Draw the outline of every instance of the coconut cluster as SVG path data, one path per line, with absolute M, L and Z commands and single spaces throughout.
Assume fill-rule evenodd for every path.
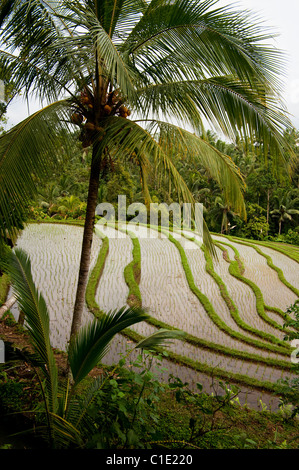
M 95 139 L 103 139 L 104 129 L 94 124 L 95 119 L 94 114 L 94 98 L 91 92 L 86 88 L 80 95 L 79 102 L 71 116 L 71 121 L 72 123 L 81 127 L 81 133 L 79 138 L 82 142 L 83 147 L 90 146 Z M 119 91 L 117 89 L 107 94 L 106 103 L 102 107 L 104 116 L 119 116 L 123 118 L 126 118 L 131 115 L 131 110 L 124 105 L 124 100 Z

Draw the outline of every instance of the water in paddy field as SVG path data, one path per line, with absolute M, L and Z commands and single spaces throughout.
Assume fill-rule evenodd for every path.
M 52 346 L 65 351 L 69 337 L 76 288 L 83 231 L 82 227 L 66 225 L 42 224 L 29 224 L 17 242 L 17 247 L 22 248 L 30 255 L 33 278 L 38 288 L 45 298 L 49 311 Z M 245 351 L 252 352 L 252 346 L 243 344 L 220 331 L 206 314 L 204 308 L 189 289 L 178 252 L 173 244 L 164 236 L 151 240 L 140 238 L 141 256 L 141 276 L 140 289 L 144 306 L 148 307 L 151 315 L 174 326 L 189 330 L 190 334 L 233 348 L 241 348 Z M 96 294 L 96 300 L 102 310 L 107 311 L 124 306 L 128 295 L 128 287 L 125 282 L 123 274 L 124 268 L 132 259 L 132 244 L 129 235 L 124 235 L 119 238 L 109 240 L 109 252 Z M 225 356 L 177 341 L 171 348 L 175 352 L 190 358 L 233 373 L 249 374 L 260 380 L 277 379 L 281 373 L 264 365 L 259 365 Z M 201 250 L 193 250 L 186 246 L 185 250 L 195 281 L 208 298 L 220 316 L 234 328 L 234 324 L 219 294 L 218 288 L 212 278 L 205 273 L 204 258 Z M 187 382 L 192 390 L 197 390 L 196 383 L 201 383 L 205 392 L 215 393 L 211 377 L 185 366 L 179 365 L 169 360 L 163 359 L 163 366 L 166 370 L 158 373 L 161 380 L 166 381 L 170 374 L 179 377 L 183 382 Z M 246 304 L 243 315 L 248 315 L 248 306 L 254 307 L 254 301 L 246 297 L 248 287 L 239 282 L 240 288 L 235 291 L 236 281 L 230 277 L 226 263 L 222 260 L 217 268 L 222 277 L 226 276 L 232 297 L 236 295 L 235 302 L 242 306 Z M 261 409 L 260 400 L 272 409 L 277 408 L 278 400 L 270 394 L 240 386 L 241 390 L 239 398 L 242 404 L 247 403 L 254 408 Z M 123 336 L 117 335 L 113 341 L 110 349 L 103 362 L 107 364 L 117 363 L 130 344 Z M 143 322 L 131 328 L 145 336 L 157 331 L 154 327 Z M 95 235 L 92 248 L 91 269 L 94 265 L 102 243 L 100 238 Z M 82 324 L 92 321 L 93 317 L 85 305 Z M 249 317 L 254 326 L 261 325 L 260 318 Z M 18 318 L 18 309 L 16 305 L 11 309 L 16 319 Z M 287 275 L 292 276 L 292 267 L 289 262 Z M 266 357 L 280 356 L 267 352 Z M 235 325 L 236 332 L 241 330 Z

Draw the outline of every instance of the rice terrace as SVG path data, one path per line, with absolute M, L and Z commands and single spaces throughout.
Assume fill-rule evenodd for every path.
M 283 327 L 286 309 L 298 299 L 299 286 L 298 267 L 299 251 L 297 247 L 268 242 L 261 243 L 237 238 L 213 235 L 218 257 L 214 262 L 207 251 L 196 246 L 196 238 L 192 242 L 193 232 L 177 239 L 175 234 L 160 233 L 158 238 L 137 237 L 145 227 L 139 227 L 134 232 L 137 238 L 132 238 L 132 229 L 113 238 L 109 236 L 114 229 L 110 228 L 104 239 L 94 236 L 90 281 L 97 276 L 97 288 L 88 290 L 83 322 L 90 322 L 93 310 L 106 312 L 135 302 L 149 309 L 150 319 L 146 324 L 140 323 L 133 328 L 134 333 L 144 336 L 151 334 L 158 328 L 177 328 L 186 332 L 187 336 L 170 348 L 169 353 L 176 366 L 168 360 L 167 369 L 174 372 L 189 383 L 203 382 L 209 388 L 208 375 L 237 382 L 245 392 L 241 400 L 258 407 L 259 400 L 271 405 L 271 389 L 274 381 L 291 375 L 290 365 L 291 348 L 283 339 L 287 331 Z M 38 287 L 45 297 L 50 309 L 51 341 L 53 347 L 65 350 L 69 335 L 82 239 L 82 227 L 59 224 L 29 224 L 16 244 L 29 254 L 32 262 L 34 279 Z M 106 361 L 117 361 L 117 354 L 125 350 L 127 332 L 125 338 L 118 337 Z M 125 272 L 132 263 L 140 265 L 138 279 L 126 277 Z M 249 388 L 255 388 L 261 393 L 249 393 Z M 103 265 L 103 270 L 96 269 L 99 263 Z
M 299 433 L 299 136 L 298 81 L 293 67 L 298 61 L 293 39 L 288 47 L 295 55 L 289 65 L 272 23 L 276 11 L 284 40 L 295 30 L 297 2 L 289 0 L 289 9 L 277 0 L 242 0 L 230 6 L 226 0 L 1 0 L 0 5 L 0 449 L 215 449 L 298 449 Z M 253 8 L 261 3 L 266 7 L 260 18 Z

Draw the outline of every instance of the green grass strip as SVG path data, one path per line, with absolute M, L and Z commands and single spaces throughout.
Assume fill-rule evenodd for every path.
M 253 388 L 272 393 L 276 391 L 275 384 L 268 381 L 267 382 L 258 380 L 241 374 L 233 374 L 224 370 L 203 364 L 172 352 L 167 352 L 167 359 L 168 359 L 180 365 L 185 366 L 194 370 L 219 379 L 226 380 L 242 385 L 245 385 Z M 105 264 L 109 250 L 109 242 L 108 238 L 102 235 L 103 242 L 95 265 L 89 277 L 86 292 L 86 300 L 88 308 L 96 317 L 100 318 L 106 313 L 102 310 L 101 310 L 95 299 L 96 292 Z M 125 329 L 122 334 L 137 343 L 144 337 L 134 331 L 127 329 Z M 228 348 L 226 348 L 219 346 L 222 351 L 226 353 Z M 53 221 L 50 223 L 62 223 L 66 221 Z M 81 225 L 81 223 L 72 223 L 73 221 L 68 224 L 75 225 Z M 279 363 L 284 361 L 276 361 L 277 364 L 272 365 L 279 367 Z M 169 327 L 161 322 L 161 324 L 156 326 Z M 140 281 L 140 273 L 135 280 L 137 283 L 138 277 Z M 166 352 L 162 349 L 157 352 L 164 353 Z M 138 253 L 138 251 L 133 249 L 133 253 Z M 251 354 L 248 358 L 246 354 L 247 361 L 249 357 L 253 359 Z M 238 352 L 239 355 L 244 353 Z M 48 221 L 43 222 L 48 224 Z M 270 359 L 270 362 L 274 361 Z
M 229 270 L 232 275 L 238 278 L 243 282 L 249 285 L 253 291 L 256 297 L 257 307 L 257 311 L 261 318 L 269 324 L 275 328 L 286 333 L 290 333 L 288 329 L 282 326 L 270 318 L 266 315 L 265 311 L 270 311 L 275 313 L 280 316 L 284 320 L 290 318 L 287 314 L 277 307 L 269 306 L 264 303 L 263 296 L 258 286 L 252 281 L 243 276 L 240 272 L 240 267 L 239 269 L 239 274 L 236 269 L 230 267 Z M 274 265 L 272 261 L 271 257 L 265 254 L 258 248 L 248 244 L 244 242 L 240 242 L 240 243 L 251 247 L 256 249 L 256 251 L 267 259 L 267 263 L 269 267 L 273 269 L 277 272 L 279 279 L 288 287 L 291 286 L 285 279 L 282 270 Z M 222 245 L 226 245 L 230 247 L 235 251 L 235 259 L 239 254 L 235 247 L 227 243 L 223 242 L 218 242 Z M 215 242 L 215 243 L 221 250 L 221 246 Z M 228 258 L 228 262 L 232 263 Z M 262 297 L 262 303 L 260 300 Z M 233 239 L 230 241 L 234 241 Z M 283 282 L 283 278 L 285 281 Z
M 50 219 L 48 220 L 46 219 L 42 220 L 29 220 L 25 223 L 25 227 L 26 229 L 26 225 L 35 224 L 47 224 L 66 225 L 79 226 L 84 227 L 85 221 L 80 219 L 81 220 L 73 219 L 62 219 L 64 220 Z
M 239 272 L 242 276 L 245 271 L 244 264 L 240 257 L 238 250 L 230 244 L 223 242 L 216 242 L 214 239 L 214 244 L 223 252 L 224 258 L 228 263 L 231 263 L 228 253 L 226 249 L 222 247 L 222 244 L 230 247 L 234 252 L 235 259 L 238 265 Z M 239 321 L 243 322 L 241 318 L 235 317 L 235 311 L 239 315 L 238 311 L 235 305 L 229 295 L 225 286 L 221 289 L 221 284 L 224 284 L 221 278 L 218 275 L 219 280 L 215 279 L 219 286 L 222 295 L 222 291 L 225 297 L 223 297 L 225 301 L 228 300 L 227 305 L 231 312 L 233 317 L 240 327 L 243 327 Z M 276 307 L 269 306 L 264 304 L 264 310 L 270 311 L 275 313 L 282 317 L 284 320 L 289 317 L 287 314 L 280 309 Z M 201 247 L 204 252 L 206 252 L 206 257 L 209 257 L 212 264 L 212 260 L 207 250 Z M 289 331 L 277 324 L 278 328 L 279 329 L 287 333 Z M 272 259 L 266 255 L 264 257 L 270 258 L 268 263 L 271 268 Z M 283 277 L 282 271 L 272 263 L 275 270 L 280 270 Z M 192 238 L 192 242 L 193 241 L 200 246 L 196 239 Z M 230 237 L 232 242 L 234 241 L 233 237 Z M 217 276 L 215 272 L 212 276 Z M 233 305 L 232 311 L 231 309 L 231 305 Z M 189 239 L 191 238 L 182 235 Z M 248 324 L 247 327 L 251 328 Z M 264 254 L 261 252 L 262 256 Z M 269 317 L 267 317 L 270 321 Z
M 102 274 L 104 269 L 105 264 L 109 251 L 109 239 L 99 232 L 96 234 L 102 239 L 102 243 L 98 257 L 95 265 L 89 276 L 88 282 L 87 284 L 85 297 L 88 308 L 94 315 L 100 317 L 105 313 L 100 310 L 98 305 L 95 299 L 96 293 L 97 288 Z
M 248 243 L 242 240 L 236 240 L 232 237 L 229 237 L 230 240 L 243 245 L 248 246 L 255 249 L 257 253 L 264 257 L 267 261 L 268 266 L 276 272 L 280 281 L 294 293 L 299 299 L 299 290 L 286 280 L 284 276 L 283 271 L 277 266 L 273 262 L 272 258 L 261 250 L 261 249 L 255 246 L 254 244 Z M 281 316 L 284 320 L 288 318 L 290 319 L 290 316 L 277 307 L 269 306 L 264 304 L 265 310 L 273 312 Z
M 286 332 L 286 329 L 268 316 L 265 312 L 265 306 L 263 296 L 261 291 L 257 285 L 251 280 L 243 276 L 240 272 L 239 268 L 239 264 L 235 261 L 229 260 L 230 264 L 229 269 L 230 274 L 242 282 L 250 287 L 254 294 L 256 298 L 256 309 L 259 316 L 267 323 L 273 327 L 281 331 Z M 235 247 L 225 242 L 214 242 L 221 250 L 221 245 L 226 245 L 233 249 L 233 251 L 238 253 Z M 269 337 L 269 341 L 273 341 L 274 337 L 274 343 L 284 345 L 283 341 L 276 338 L 272 335 L 266 335 Z M 288 348 L 287 344 L 284 346 Z
M 285 361 L 269 358 L 264 358 L 255 354 L 232 349 L 228 347 L 211 342 L 194 336 L 187 333 L 185 333 L 184 340 L 194 346 L 209 350 L 213 352 L 238 359 L 256 363 L 261 363 L 281 369 L 291 369 L 291 364 Z M 134 234 L 127 232 L 131 238 L 132 242 L 134 246 L 133 251 L 133 260 L 128 266 L 137 265 L 141 271 L 141 267 L 140 263 L 141 259 L 140 244 L 138 239 Z M 138 285 L 140 281 L 140 276 L 136 277 L 130 276 L 130 280 L 128 284 L 130 292 L 137 291 L 138 286 L 138 293 L 136 305 L 142 305 L 142 301 L 140 291 Z M 158 328 L 165 328 L 167 329 L 176 330 L 177 328 L 165 323 L 150 316 L 147 323 Z M 139 248 L 137 250 L 137 244 Z
M 268 266 L 276 272 L 281 282 L 293 292 L 299 299 L 299 290 L 286 280 L 284 276 L 283 271 L 273 263 L 273 261 L 271 257 L 265 253 L 259 248 L 253 244 L 238 240 L 239 241 L 233 240 L 230 236 L 230 240 L 242 245 L 248 246 L 255 249 L 255 251 L 266 259 Z
M 231 337 L 256 347 L 273 352 L 277 352 L 283 355 L 289 356 L 291 349 L 274 337 L 270 340 L 274 343 L 270 345 L 247 337 L 227 326 L 216 313 L 212 305 L 208 299 L 198 288 L 195 284 L 193 276 L 189 265 L 187 259 L 187 257 L 180 243 L 169 234 L 169 238 L 177 247 L 181 257 L 182 263 L 190 289 L 197 297 L 200 301 L 204 307 L 207 313 L 214 323 L 217 325 L 219 329 L 230 335 Z
M 239 240 L 246 243 L 263 246 L 272 249 L 281 253 L 285 255 L 294 261 L 298 263 L 299 263 L 299 250 L 296 246 L 288 244 L 284 244 L 276 242 L 256 240 L 250 240 L 239 237 L 234 237 L 229 235 L 219 234 L 215 233 L 215 235 L 220 236 L 225 238 L 229 238 L 230 237 L 232 241 L 236 241 Z

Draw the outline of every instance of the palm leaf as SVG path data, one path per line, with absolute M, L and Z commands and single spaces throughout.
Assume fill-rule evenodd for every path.
M 166 81 L 165 77 L 194 76 L 198 76 L 198 72 L 203 77 L 226 74 L 232 72 L 241 79 L 250 80 L 252 87 L 257 83 L 273 83 L 278 84 L 277 77 L 281 71 L 280 52 L 266 45 L 266 41 L 274 35 L 272 31 L 265 32 L 265 28 L 259 20 L 247 11 L 234 11 L 231 6 L 212 8 L 219 2 L 215 0 L 198 2 L 194 0 L 182 1 L 178 0 L 169 2 L 151 2 L 140 21 L 135 27 L 122 48 L 128 49 L 134 57 L 134 62 L 140 69 L 148 74 L 150 80 L 162 83 Z
M 260 86 L 254 91 L 248 82 L 241 82 L 234 77 L 225 76 L 200 80 L 184 81 L 172 81 L 171 83 L 153 84 L 140 90 L 140 99 L 148 108 L 148 114 L 154 114 L 158 109 L 164 115 L 171 114 L 178 120 L 194 128 L 196 134 L 202 131 L 202 118 L 211 123 L 214 128 L 230 138 L 235 139 L 237 134 L 246 140 L 263 142 L 264 153 L 270 151 L 272 156 L 282 157 L 286 150 L 283 136 L 283 130 L 291 125 L 284 108 L 279 109 L 275 103 L 275 97 L 266 94 L 264 86 Z
M 77 386 L 99 362 L 107 352 L 111 339 L 118 333 L 124 329 L 136 323 L 143 321 L 147 318 L 147 314 L 142 309 L 134 307 L 128 308 L 125 307 L 108 313 L 100 319 L 96 319 L 90 324 L 82 328 L 78 334 L 70 344 L 68 352 L 69 362 L 74 381 L 74 386 Z
M 57 369 L 52 349 L 51 348 L 49 336 L 49 316 L 46 304 L 43 297 L 36 288 L 32 278 L 31 269 L 31 264 L 28 255 L 20 249 L 10 252 L 7 270 L 10 276 L 15 294 L 21 310 L 24 312 L 26 324 L 35 353 L 41 362 L 40 366 L 46 381 L 46 389 L 49 407 L 52 412 L 56 410 L 57 400 Z
M 158 348 L 167 346 L 172 343 L 172 339 L 183 339 L 186 334 L 185 332 L 178 330 L 174 330 L 160 329 L 160 330 L 147 337 L 139 342 L 135 347 L 137 349 L 141 349 L 148 350 L 152 351 Z
M 27 207 L 28 203 L 36 193 L 35 177 L 43 178 L 49 175 L 49 169 L 58 163 L 65 153 L 70 151 L 70 143 L 74 141 L 72 135 L 68 132 L 68 101 L 60 101 L 46 107 L 26 119 L 2 136 L 0 138 L 0 229 L 6 228 L 10 234 Z M 63 142 L 63 149 L 60 147 Z

